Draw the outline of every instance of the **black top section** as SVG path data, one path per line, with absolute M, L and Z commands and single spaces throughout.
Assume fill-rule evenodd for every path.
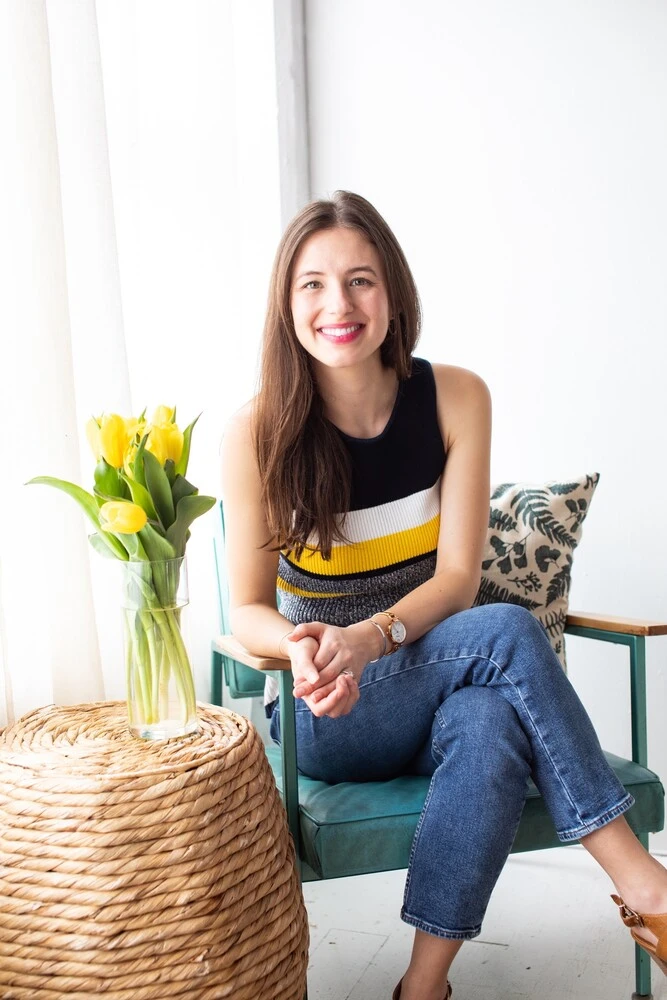
M 361 439 L 352 437 L 337 429 L 351 457 L 352 469 L 352 485 L 351 510 L 363 509 L 403 498 L 431 487 L 443 472 L 445 460 L 445 451 L 438 424 L 435 380 L 430 362 L 413 357 L 411 376 L 400 383 L 393 411 L 383 432 L 375 438 Z

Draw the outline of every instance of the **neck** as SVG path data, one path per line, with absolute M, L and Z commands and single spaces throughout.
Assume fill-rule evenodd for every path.
M 397 378 L 395 370 L 383 367 L 378 354 L 369 360 L 370 363 L 359 368 L 336 369 L 321 367 L 316 372 L 318 389 L 324 405 L 324 413 L 328 420 L 344 432 L 354 437 L 371 438 L 382 433 L 391 415 L 396 398 Z

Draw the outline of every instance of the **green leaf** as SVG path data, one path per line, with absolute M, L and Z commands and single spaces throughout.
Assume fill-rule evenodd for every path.
M 193 495 L 183 497 L 178 504 L 176 520 L 167 530 L 167 538 L 172 544 L 178 556 L 184 555 L 188 529 L 194 520 L 208 511 L 216 503 L 215 498 L 206 496 Z
M 499 508 L 491 507 L 490 509 L 489 528 L 501 531 L 509 532 L 516 531 L 518 526 L 516 521 L 512 518 L 510 514 Z
M 98 501 L 98 505 L 101 507 L 103 503 L 110 502 L 118 502 L 118 497 L 111 494 L 103 493 L 95 489 L 94 494 Z
M 168 459 L 165 461 L 164 470 L 171 486 L 172 486 L 176 475 L 175 470 L 175 465 L 173 459 Z
M 513 483 L 503 483 L 496 486 L 492 494 L 490 499 L 494 500 L 499 498 L 511 488 L 516 484 Z
M 169 480 L 158 460 L 152 453 L 146 451 L 143 455 L 144 470 L 146 481 L 146 486 L 150 494 L 159 518 L 165 529 L 172 525 L 175 519 L 174 505 Z
M 119 471 L 111 466 L 102 458 L 96 467 L 94 473 L 95 493 L 101 496 L 105 495 L 113 499 L 129 499 L 129 492 L 119 473 Z
M 552 484 L 548 487 L 550 492 L 555 495 L 565 495 L 572 492 L 576 489 L 581 487 L 580 482 L 571 482 L 569 483 L 564 483 Z
M 197 495 L 198 491 L 197 487 L 190 483 L 181 475 L 176 475 L 175 479 L 172 485 L 172 495 L 175 508 L 177 508 L 178 504 L 182 498 L 186 496 Z
M 64 492 L 76 501 L 97 530 L 102 538 L 109 537 L 108 546 L 115 556 L 123 560 L 127 560 L 126 552 L 114 536 L 108 536 L 101 532 L 99 512 L 99 507 L 95 497 L 77 485 L 50 476 L 40 476 L 30 480 L 26 485 L 35 484 L 49 485 Z
M 146 482 L 144 470 L 144 464 L 145 446 L 147 441 L 148 435 L 144 435 L 137 449 L 132 466 L 133 466 L 134 478 L 141 486 L 146 487 Z
M 107 538 L 107 533 L 100 532 L 89 535 L 88 539 L 93 549 L 101 555 L 108 558 L 117 558 L 115 550 L 110 547 Z
M 514 604 L 525 608 L 532 611 L 541 606 L 540 603 L 522 595 L 514 593 L 506 588 L 501 587 L 488 577 L 482 576 L 480 587 L 474 601 L 474 606 L 480 606 L 485 604 L 502 603 Z
M 148 524 L 138 533 L 147 557 L 151 561 L 158 561 L 172 559 L 176 558 L 178 554 L 171 543 L 166 539 L 152 526 Z
M 176 473 L 184 477 L 187 469 L 189 458 L 192 432 L 201 414 L 199 414 L 185 430 L 184 433 L 184 441 L 182 453 L 178 463 L 176 463 Z
M 131 495 L 132 501 L 143 509 L 150 520 L 159 520 L 150 494 L 146 488 L 135 480 L 128 477 L 123 474 L 123 479 L 129 489 Z
M 149 558 L 146 553 L 136 532 L 126 534 L 114 533 L 114 537 L 124 546 L 131 560 L 140 560 L 144 561 Z

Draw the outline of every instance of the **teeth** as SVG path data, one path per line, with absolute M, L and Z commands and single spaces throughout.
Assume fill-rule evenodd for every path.
M 354 332 L 360 328 L 361 324 L 354 324 L 344 328 L 334 328 L 322 327 L 321 331 L 326 334 L 332 336 L 342 336 Z

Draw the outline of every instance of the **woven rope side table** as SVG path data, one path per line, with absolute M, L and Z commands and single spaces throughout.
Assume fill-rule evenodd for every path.
M 305 991 L 308 926 L 284 812 L 260 738 L 246 719 L 214 706 L 199 705 L 200 734 L 157 743 L 134 739 L 128 731 L 125 702 L 109 702 L 68 707 L 49 707 L 30 713 L 0 734 L 0 1000 L 98 1000 L 219 1000 L 302 1000 Z

